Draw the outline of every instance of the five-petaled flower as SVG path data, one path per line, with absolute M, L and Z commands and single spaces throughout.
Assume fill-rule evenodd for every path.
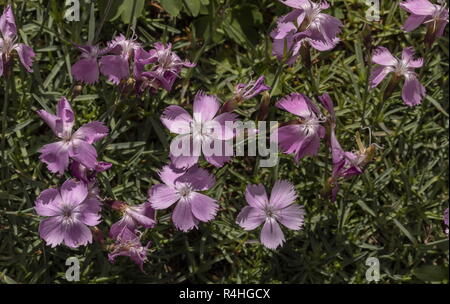
M 378 47 L 375 51 L 372 57 L 372 61 L 377 65 L 372 72 L 370 76 L 370 82 L 371 88 L 377 87 L 388 74 L 393 73 L 393 76 L 391 80 L 391 87 L 394 88 L 403 76 L 405 80 L 402 92 L 402 97 L 405 104 L 409 106 L 414 106 L 420 104 L 426 93 L 424 86 L 419 82 L 417 74 L 414 71 L 414 69 L 422 67 L 424 58 L 414 59 L 415 50 L 411 47 L 408 47 L 403 50 L 401 59 L 394 57 L 386 47 Z
M 24 67 L 28 72 L 32 72 L 32 66 L 35 54 L 32 48 L 26 45 L 21 43 L 17 43 L 17 30 L 14 15 L 12 9 L 9 4 L 4 10 L 0 18 L 0 30 L 1 34 L 0 41 L 0 76 L 7 76 L 11 67 L 11 60 L 13 55 L 13 51 L 17 52 L 18 55 L 21 62 Z
M 196 166 L 192 167 L 186 171 L 177 170 L 169 166 L 165 166 L 159 173 L 160 177 L 164 184 L 159 184 L 152 186 L 148 193 L 152 207 L 157 210 L 166 209 L 176 203 L 176 206 L 173 212 L 172 218 L 173 222 L 178 229 L 185 232 L 197 227 L 199 222 L 208 222 L 215 218 L 219 206 L 216 200 L 198 192 L 209 190 L 215 183 L 214 177 L 205 170 Z
M 280 224 L 292 230 L 300 230 L 304 222 L 304 211 L 303 207 L 294 203 L 297 197 L 294 187 L 289 181 L 277 181 L 273 187 L 269 200 L 264 185 L 248 185 L 245 194 L 246 199 L 249 206 L 244 207 L 237 218 L 237 223 L 246 230 L 253 230 L 263 224 L 261 235 L 261 243 L 269 249 L 275 249 L 283 244 L 285 240 L 284 235 L 279 224 Z
M 93 144 L 108 135 L 108 129 L 103 123 L 96 121 L 82 125 L 74 134 L 72 131 L 75 121 L 75 115 L 67 99 L 63 96 L 60 100 L 57 106 L 57 111 L 56 115 L 47 112 L 39 109 L 38 114 L 61 140 L 57 142 L 43 146 L 40 150 L 40 160 L 47 164 L 48 169 L 53 173 L 58 173 L 61 175 L 65 172 L 69 165 L 69 158 L 80 163 L 89 169 L 95 169 L 98 164 L 97 159 L 97 152 Z
M 327 1 L 321 1 L 317 3 L 309 0 L 279 0 L 284 4 L 295 9 L 277 21 L 277 26 L 271 34 L 273 40 L 273 54 L 277 56 L 280 61 L 287 56 L 287 63 L 292 65 L 300 53 L 301 46 L 309 45 L 320 51 L 325 51 L 333 49 L 339 41 L 337 35 L 341 32 L 342 22 L 336 18 L 321 12 L 330 7 Z
M 88 186 L 82 182 L 78 182 L 73 179 L 68 179 L 59 189 L 51 188 L 43 191 L 36 200 L 35 205 L 35 209 L 39 216 L 49 217 L 41 221 L 39 228 L 39 233 L 42 239 L 46 241 L 47 245 L 54 247 L 63 243 L 69 247 L 75 248 L 92 242 L 92 233 L 88 226 L 97 226 L 100 222 L 100 217 L 99 213 L 101 205 L 97 197 L 89 194 Z
M 232 113 L 223 113 L 216 116 L 220 107 L 220 103 L 216 97 L 199 92 L 195 98 L 193 106 L 193 117 L 185 110 L 182 107 L 173 105 L 166 108 L 161 117 L 162 122 L 172 133 L 179 134 L 171 143 L 170 152 L 170 157 L 173 165 L 179 169 L 186 169 L 196 164 L 202 152 L 207 162 L 217 167 L 221 167 L 227 162 L 231 160 L 231 156 L 227 156 L 227 151 L 232 151 L 232 144 L 229 140 L 234 138 L 235 134 L 232 123 L 236 120 L 237 115 Z
M 403 26 L 404 30 L 409 32 L 414 30 L 422 24 L 426 24 L 427 28 L 426 41 L 431 44 L 439 37 L 443 36 L 445 28 L 449 21 L 449 10 L 446 4 L 443 5 L 433 4 L 427 0 L 407 0 L 399 4 L 401 8 L 411 14 L 405 22 Z

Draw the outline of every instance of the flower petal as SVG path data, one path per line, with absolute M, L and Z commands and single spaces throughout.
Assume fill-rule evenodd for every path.
M 421 103 L 422 100 L 426 94 L 426 91 L 424 87 L 419 81 L 415 75 L 407 75 L 404 86 L 403 85 L 402 96 L 403 100 L 407 106 L 415 106 Z
M 207 196 L 197 192 L 193 192 L 188 198 L 190 202 L 193 215 L 198 220 L 203 222 L 207 222 L 214 219 L 217 213 L 219 206 L 216 202 L 217 201 Z
M 197 228 L 198 221 L 195 219 L 192 212 L 190 203 L 186 200 L 185 199 L 181 199 L 176 206 L 173 213 L 172 218 L 174 225 L 180 230 L 184 232 L 186 232 L 193 229 L 193 228 Z
M 253 230 L 257 228 L 259 226 L 265 221 L 266 217 L 265 213 L 260 209 L 251 207 L 252 206 L 247 206 L 242 209 L 237 218 L 237 219 L 236 223 L 246 230 Z
M 299 230 L 302 228 L 304 221 L 304 208 L 298 205 L 294 204 L 292 205 L 287 207 L 283 209 L 277 211 L 277 220 L 283 225 L 288 228 L 292 230 Z
M 108 135 L 109 129 L 105 126 L 103 122 L 95 121 L 86 124 L 80 127 L 75 133 L 73 137 L 76 138 L 80 139 L 88 143 L 89 144 L 93 144 L 93 143 L 98 141 Z
M 270 249 L 275 249 L 283 244 L 284 240 L 284 235 L 278 223 L 273 219 L 268 219 L 264 225 L 261 232 L 261 243 L 266 247 Z
M 67 246 L 71 248 L 75 248 L 86 245 L 92 242 L 92 233 L 90 229 L 86 225 L 79 221 L 75 221 L 70 224 L 66 224 L 66 230 L 64 238 L 64 242 Z
M 2 34 L 2 37 L 12 39 L 17 36 L 17 32 L 15 20 L 11 5 L 7 5 L 4 9 L 4 10 L 1 17 L 0 18 L 0 30 Z
M 88 194 L 88 190 L 86 184 L 82 182 L 78 182 L 74 179 L 67 179 L 63 184 L 60 189 L 61 198 L 63 202 L 70 205 L 74 207 L 79 205 L 86 199 Z
M 195 97 L 193 108 L 193 112 L 194 120 L 198 122 L 204 122 L 212 120 L 217 113 L 220 107 L 220 103 L 216 96 L 211 95 L 207 95 L 200 91 Z
M 71 158 L 79 162 L 85 166 L 89 169 L 95 169 L 97 162 L 97 152 L 95 148 L 89 143 L 82 140 L 76 139 L 72 139 L 72 147 L 69 151 Z
M 180 195 L 172 188 L 163 184 L 153 185 L 149 192 L 149 200 L 153 208 L 157 210 L 164 209 L 168 208 L 175 203 L 180 199 Z
M 51 189 L 47 189 L 41 192 L 41 193 L 36 200 L 35 205 L 35 209 L 38 215 L 43 216 L 54 216 L 61 215 L 61 210 L 57 206 L 63 201 L 58 190 L 59 189 L 52 188 Z
M 373 56 L 372 57 L 372 61 L 377 64 L 385 66 L 392 66 L 396 65 L 398 61 L 391 53 L 387 48 L 383 47 L 378 47 L 374 52 Z
M 34 60 L 35 54 L 32 48 L 24 44 L 17 44 L 14 49 L 17 51 L 20 60 L 25 69 L 29 72 L 33 72 L 32 65 Z
M 57 173 L 61 175 L 67 170 L 69 163 L 69 155 L 68 146 L 63 143 L 65 142 L 55 142 L 55 143 L 44 145 L 39 151 L 41 154 L 39 158 L 43 162 L 47 165 L 48 170 L 53 173 Z
M 71 71 L 73 76 L 75 80 L 83 82 L 89 84 L 93 84 L 98 82 L 100 73 L 98 63 L 96 58 L 85 58 L 87 59 L 82 59 L 78 61 L 72 66 Z
M 170 132 L 177 134 L 187 134 L 191 132 L 191 128 L 192 118 L 190 114 L 185 110 L 179 106 L 172 105 L 166 108 L 163 113 L 160 119 L 164 126 L 170 130 Z
M 267 205 L 269 201 L 267 195 L 266 191 L 263 185 L 261 184 L 257 184 L 259 185 L 248 185 L 246 189 L 245 195 L 247 203 L 252 207 L 255 208 L 260 209 L 264 209 Z
M 51 246 L 53 248 L 62 243 L 64 239 L 63 218 L 62 216 L 55 216 L 42 220 L 39 226 L 39 234 L 41 238 L 45 240 L 47 245 Z
M 277 180 L 272 190 L 269 203 L 278 209 L 282 209 L 290 205 L 297 199 L 297 195 L 293 184 L 287 181 L 281 180 Z

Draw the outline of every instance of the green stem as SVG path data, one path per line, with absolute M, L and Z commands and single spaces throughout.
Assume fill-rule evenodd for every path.
M 2 160 L 2 179 L 6 178 L 7 171 L 6 156 L 6 141 L 7 119 L 7 114 L 9 99 L 9 80 L 10 82 L 8 75 L 4 80 L 5 89 L 5 93 L 3 105 L 2 116 L 2 138 L 1 142 Z

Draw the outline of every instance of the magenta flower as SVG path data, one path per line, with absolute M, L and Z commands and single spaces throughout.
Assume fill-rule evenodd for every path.
M 449 208 L 447 208 L 444 213 L 444 223 L 446 227 L 445 232 L 447 235 L 448 237 L 449 233 Z
M 182 61 L 176 53 L 172 51 L 172 46 L 170 43 L 166 45 L 159 42 L 154 44 L 154 49 L 150 50 L 149 52 L 141 51 L 135 57 L 135 77 L 138 82 L 138 92 L 142 93 L 145 89 L 150 88 L 153 92 L 161 87 L 168 91 L 171 91 L 175 81 L 180 75 L 182 68 L 194 68 L 196 65 L 187 61 Z M 149 71 L 145 71 L 144 67 L 149 64 L 153 64 Z
M 142 272 L 144 272 L 143 265 L 147 260 L 148 249 L 150 245 L 149 241 L 146 246 L 142 246 L 140 236 L 137 235 L 132 231 L 126 228 L 121 231 L 121 233 L 117 236 L 115 244 L 111 246 L 111 251 L 108 255 L 108 259 L 113 264 L 118 256 L 127 256 L 137 264 Z
M 97 162 L 94 168 L 90 169 L 85 166 L 79 162 L 77 161 L 73 161 L 70 166 L 70 170 L 72 175 L 78 179 L 86 183 L 90 183 L 95 182 L 97 174 L 105 171 L 110 169 L 113 165 L 111 163 L 103 162 Z
M 215 200 L 198 192 L 208 190 L 213 187 L 215 181 L 214 177 L 205 170 L 195 166 L 186 171 L 180 171 L 166 165 L 160 172 L 159 175 L 164 184 L 153 185 L 148 194 L 152 207 L 157 210 L 166 209 L 176 203 L 176 206 L 173 212 L 172 219 L 176 227 L 180 230 L 186 232 L 197 227 L 199 222 L 207 222 L 214 219 L 219 207 Z
M 107 48 L 102 50 L 97 46 L 76 46 L 82 52 L 81 57 L 72 67 L 72 74 L 75 80 L 89 84 L 93 84 L 98 82 L 100 73 L 99 62 L 99 58 L 109 52 L 111 48 Z
M 4 10 L 2 15 L 0 18 L 0 30 L 1 34 L 0 41 L 0 76 L 6 76 L 8 73 L 11 66 L 11 60 L 13 55 L 13 51 L 17 52 L 20 60 L 25 69 L 29 72 L 33 71 L 31 67 L 35 56 L 35 54 L 32 48 L 24 44 L 20 43 L 16 43 L 17 39 L 17 30 L 14 15 L 10 4 Z
M 100 70 L 102 74 L 109 77 L 109 81 L 115 84 L 119 84 L 121 80 L 129 77 L 130 73 L 130 63 L 132 58 L 137 50 L 141 48 L 140 43 L 136 42 L 136 38 L 130 39 L 126 39 L 124 35 L 121 34 L 108 44 L 108 48 L 111 55 L 103 56 L 100 60 Z
M 108 129 L 103 123 L 96 121 L 86 124 L 81 127 L 74 133 L 72 131 L 75 121 L 75 115 L 67 99 L 63 97 L 58 103 L 56 116 L 43 110 L 37 111 L 38 114 L 61 140 L 57 142 L 43 146 L 40 150 L 40 160 L 47 164 L 48 169 L 53 173 L 63 174 L 67 169 L 69 165 L 69 158 L 80 163 L 89 169 L 94 169 L 98 165 L 97 160 L 97 153 L 93 143 L 97 142 L 108 134 Z
M 264 76 L 260 76 L 256 81 L 250 81 L 250 83 L 246 84 L 239 84 L 237 85 L 235 94 L 239 99 L 248 100 L 262 93 L 271 89 L 271 88 L 264 83 Z
M 313 156 L 317 154 L 320 146 L 320 139 L 325 136 L 325 128 L 320 125 L 322 115 L 317 107 L 312 102 L 309 98 L 301 94 L 292 94 L 279 101 L 276 105 L 279 108 L 287 111 L 298 116 L 298 118 L 287 125 L 283 126 L 278 129 L 279 145 L 282 151 L 287 154 L 293 154 L 295 157 L 295 161 L 298 162 L 305 156 Z
M 302 45 L 310 45 L 314 48 L 320 51 L 325 51 L 333 49 L 339 41 L 337 35 L 341 32 L 342 22 L 336 18 L 321 12 L 330 6 L 325 0 L 318 3 L 308 0 L 289 0 L 285 1 L 279 0 L 284 4 L 295 9 L 288 14 L 280 18 L 275 29 L 271 34 L 273 40 L 273 53 L 280 61 L 288 55 L 288 64 L 293 64 L 298 56 Z
M 424 23 L 427 27 L 427 41 L 431 43 L 435 41 L 439 37 L 443 36 L 445 28 L 449 21 L 449 11 L 446 5 L 433 4 L 427 0 L 408 0 L 400 3 L 401 8 L 411 14 L 408 18 L 403 26 L 404 30 L 409 32 L 414 30 Z
M 151 206 L 150 202 L 147 202 L 140 205 L 135 206 L 131 206 L 125 203 L 121 202 L 115 202 L 112 204 L 112 208 L 121 212 L 123 217 L 117 222 L 112 225 L 109 233 L 110 237 L 115 239 L 124 229 L 129 229 L 127 230 L 134 231 L 140 227 L 148 228 L 152 228 L 156 226 L 155 214 L 155 210 Z
M 220 107 L 220 103 L 216 97 L 199 92 L 195 98 L 193 108 L 193 117 L 185 110 L 179 106 L 172 105 L 166 108 L 161 118 L 162 123 L 173 133 L 180 135 L 172 141 L 171 146 L 170 157 L 173 165 L 179 169 L 186 169 L 196 164 L 202 152 L 206 160 L 211 164 L 217 167 L 221 167 L 227 162 L 231 160 L 231 156 L 226 156 L 226 151 L 232 151 L 232 144 L 228 141 L 235 137 L 235 133 L 227 122 L 232 123 L 236 120 L 237 115 L 232 113 L 224 113 L 216 116 Z M 219 147 L 217 154 L 215 149 L 210 149 Z M 178 154 L 173 151 L 180 150 Z
M 100 201 L 94 196 L 90 196 L 87 185 L 81 182 L 77 182 L 73 179 L 69 179 L 58 189 L 53 188 L 45 190 L 40 194 L 35 203 L 35 210 L 41 216 L 49 217 L 41 221 L 39 228 L 40 237 L 45 240 L 47 245 L 54 247 L 62 243 L 72 248 L 75 248 L 92 242 L 92 234 L 88 226 L 97 226 L 100 222 L 100 215 L 98 214 L 101 209 Z
M 349 178 L 363 173 L 363 165 L 367 157 L 366 153 L 356 154 L 352 152 L 347 152 L 343 150 L 336 136 L 336 118 L 333 103 L 330 96 L 327 93 L 319 97 L 319 99 L 330 115 L 330 146 L 332 154 L 333 169 L 331 177 L 328 182 L 331 189 L 331 200 L 335 202 L 339 188 L 339 179 L 344 178 Z
M 372 61 L 379 65 L 371 72 L 370 81 L 371 88 L 376 87 L 389 73 L 394 73 L 393 79 L 391 81 L 395 84 L 399 82 L 401 77 L 405 77 L 405 82 L 403 87 L 402 96 L 404 103 L 409 106 L 414 106 L 420 104 L 426 93 L 425 89 L 418 79 L 417 75 L 414 71 L 415 68 L 420 68 L 423 64 L 423 58 L 413 59 L 415 52 L 412 47 L 405 48 L 402 53 L 402 58 L 398 59 L 391 54 L 389 50 L 383 47 L 379 47 L 375 51 L 372 57 Z
M 264 223 L 261 233 L 261 243 L 269 249 L 275 249 L 283 244 L 285 239 L 279 223 L 292 230 L 300 230 L 304 222 L 304 210 L 302 206 L 294 204 L 297 197 L 294 187 L 290 182 L 284 181 L 277 181 L 274 186 L 269 200 L 265 189 L 263 185 L 248 185 L 245 194 L 246 199 L 249 206 L 244 207 L 237 218 L 237 223 L 246 230 L 253 230 Z

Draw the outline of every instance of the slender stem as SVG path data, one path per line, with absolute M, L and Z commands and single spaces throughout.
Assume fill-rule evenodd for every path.
M 4 79 L 4 83 L 5 91 L 3 106 L 2 115 L 2 138 L 1 142 L 2 160 L 2 179 L 6 178 L 7 167 L 6 160 L 6 140 L 7 118 L 7 114 L 9 99 L 9 83 L 10 79 L 7 75 Z
M 108 2 L 105 9 L 103 17 L 97 29 L 93 43 L 94 44 L 96 44 L 99 38 L 100 33 L 104 24 L 109 13 L 111 8 L 112 0 L 108 0 Z

